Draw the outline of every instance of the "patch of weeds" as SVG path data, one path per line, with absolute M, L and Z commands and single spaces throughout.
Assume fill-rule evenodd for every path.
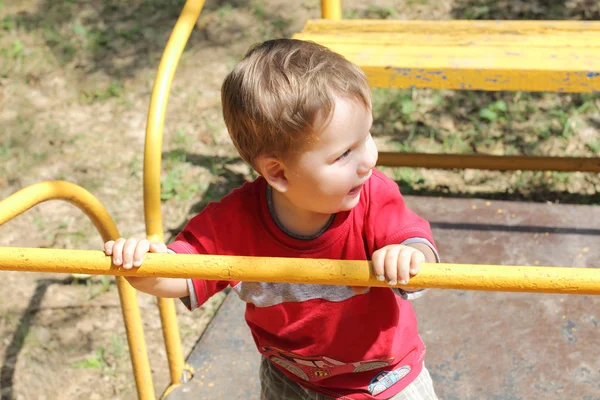
M 190 173 L 189 169 L 186 164 L 184 164 L 168 171 L 161 181 L 161 200 L 166 201 L 174 198 L 184 200 L 190 199 L 193 196 L 201 189 L 199 184 Z
M 77 49 L 75 45 L 67 38 L 63 37 L 63 35 L 52 26 L 48 26 L 43 28 L 43 35 L 45 40 L 48 45 L 58 57 L 61 62 L 65 64 L 73 60 L 77 53 Z
M 264 40 L 272 38 L 274 36 L 285 36 L 288 28 L 291 26 L 292 20 L 281 16 L 273 15 L 269 15 L 264 11 L 268 8 L 264 1 L 254 1 L 249 4 L 250 11 L 255 18 L 261 22 L 261 35 Z
M 141 157 L 136 154 L 134 154 L 132 158 L 130 160 L 128 164 L 128 170 L 131 171 L 131 176 L 137 177 L 141 177 L 142 176 L 143 168 L 143 162 Z
M 187 163 L 187 157 L 185 149 L 179 148 L 175 149 L 170 151 L 164 155 L 165 169 L 172 169 L 181 163 Z
M 184 129 L 177 129 L 175 132 L 173 139 L 173 143 L 178 147 L 185 148 L 189 147 L 192 143 L 192 139 L 189 137 Z
M 134 41 L 141 37 L 142 27 L 143 26 L 138 23 L 136 23 L 136 24 L 129 28 L 123 30 L 117 31 L 117 35 L 127 41 Z
M 265 6 L 264 2 L 260 1 L 252 1 L 250 5 L 252 12 L 254 16 L 260 19 L 264 19 L 265 15 Z
M 45 230 L 46 226 L 46 221 L 44 217 L 42 216 L 34 216 L 33 222 L 36 227 L 39 231 L 41 231 Z
M 0 21 L 0 29 L 7 31 L 12 31 L 17 29 L 22 25 L 23 21 L 22 17 L 18 15 L 5 15 Z
M 564 137 L 564 138 L 568 138 L 572 137 L 572 132 L 570 124 L 570 117 L 569 113 L 561 109 L 554 109 L 549 111 L 549 114 L 557 119 L 561 127 L 560 135 Z
M 400 168 L 392 168 L 392 174 L 394 181 L 401 182 L 403 186 L 415 187 L 425 182 L 423 175 L 413 168 L 405 167 Z
M 554 184 L 567 185 L 572 175 L 572 174 L 568 172 L 564 172 L 552 171 L 551 174 L 551 179 L 550 179 Z
M 112 346 L 113 354 L 115 358 L 120 358 L 124 356 L 125 354 L 125 343 L 122 337 L 119 336 L 115 334 L 113 334 L 110 339 L 110 340 Z
M 89 297 L 89 301 L 94 299 L 101 294 L 110 291 L 110 283 L 111 285 L 110 278 L 107 276 L 104 275 L 100 276 L 100 287 L 98 288 L 91 288 L 91 292 Z M 92 286 L 93 282 L 91 280 L 87 280 L 86 283 L 88 286 Z
M 503 100 L 498 100 L 493 103 L 483 108 L 479 112 L 479 116 L 480 118 L 489 122 L 506 121 L 508 114 L 508 108 L 507 103 Z
M 463 153 L 467 153 L 471 151 L 471 146 L 464 139 L 460 134 L 456 133 L 449 133 L 442 136 L 442 145 L 445 152 Z
M 490 7 L 484 5 L 479 6 L 473 6 L 465 9 L 464 12 L 461 16 L 457 16 L 461 19 L 491 19 L 490 12 Z
M 290 26 L 291 25 L 291 21 L 292 20 L 279 17 L 278 17 L 271 19 L 271 23 L 277 32 L 282 33 L 286 31 Z
M 390 7 L 380 6 L 373 4 L 369 4 L 368 9 L 367 7 L 365 18 L 370 19 L 387 19 L 394 16 L 396 13 L 394 9 Z
M 0 65 L 3 67 L 0 67 L 0 73 L 5 78 L 19 66 L 23 64 L 26 52 L 25 46 L 21 40 L 17 39 L 13 42 L 8 47 L 0 48 Z
M 192 170 L 192 166 L 188 163 L 185 150 L 181 149 L 175 149 L 166 154 L 165 159 L 165 169 L 166 173 L 161 178 L 161 200 L 165 201 L 173 199 L 187 200 L 196 194 L 200 190 L 200 185 Z
M 25 51 L 25 47 L 22 41 L 18 39 L 12 43 L 12 44 L 10 48 L 6 50 L 6 55 L 13 60 L 17 61 L 22 59 L 24 55 Z
M 392 122 L 398 120 L 409 123 L 413 121 L 413 114 L 418 111 L 418 105 L 413 99 L 413 90 L 399 89 L 382 89 L 376 88 L 372 90 L 373 98 L 373 110 L 374 118 L 379 122 Z
M 357 9 L 348 8 L 344 8 L 343 7 L 342 12 L 343 19 L 359 19 L 359 10 Z
M 585 145 L 593 152 L 596 153 L 600 153 L 600 141 L 591 141 L 593 142 L 589 142 Z
M 221 20 L 223 20 L 230 14 L 234 11 L 234 7 L 232 5 L 228 4 L 223 4 L 225 5 L 220 6 L 216 11 L 219 16 Z
M 343 19 L 388 19 L 393 18 L 397 14 L 395 10 L 391 7 L 381 6 L 374 4 L 369 4 L 367 8 L 363 10 L 359 9 L 343 8 L 342 11 Z
M 103 102 L 113 98 L 119 99 L 123 95 L 124 87 L 121 82 L 115 81 L 111 81 L 107 87 L 90 91 L 83 91 L 83 96 L 86 102 L 86 103 L 90 104 L 96 102 Z
M 205 124 L 206 128 L 210 133 L 211 137 L 211 144 L 213 145 L 217 143 L 220 135 L 220 131 L 219 127 L 206 117 L 202 117 Z
M 102 369 L 108 367 L 108 364 L 105 359 L 105 350 L 103 347 L 99 347 L 96 351 L 95 355 L 91 356 L 84 360 L 75 362 L 70 364 L 71 368 L 86 369 Z

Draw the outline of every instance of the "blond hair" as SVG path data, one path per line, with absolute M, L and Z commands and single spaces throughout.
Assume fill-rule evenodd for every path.
M 316 43 L 290 39 L 276 39 L 252 47 L 226 78 L 222 86 L 221 93 L 224 118 L 229 133 L 241 157 L 255 169 L 257 156 L 271 156 L 284 159 L 302 151 L 322 126 L 316 126 L 318 122 L 329 120 L 334 111 L 336 98 L 347 98 L 359 101 L 367 108 L 371 107 L 370 89 L 364 71 L 338 54 Z

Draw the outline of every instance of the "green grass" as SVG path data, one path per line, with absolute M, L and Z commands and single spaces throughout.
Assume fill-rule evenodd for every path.
M 600 142 L 597 131 L 600 119 L 599 96 L 589 94 L 522 93 L 442 91 L 415 89 L 373 89 L 374 135 L 383 139 L 386 144 L 383 149 L 405 152 L 512 155 L 546 155 L 600 157 Z M 559 198 L 574 198 L 568 193 L 578 187 L 593 187 L 598 175 L 551 172 L 547 173 L 524 173 L 512 180 L 512 187 L 502 187 L 498 184 L 498 191 L 526 193 L 534 200 L 553 192 Z M 425 181 L 418 180 L 406 172 L 392 172 L 405 187 L 429 188 L 435 192 L 436 183 L 426 176 Z M 454 171 L 457 184 L 455 190 L 461 190 L 462 171 Z M 481 171 L 481 176 L 497 176 L 497 172 Z M 584 140 L 581 135 L 584 129 L 591 137 Z M 515 173 L 505 172 L 506 176 Z
M 114 80 L 104 87 L 93 90 L 87 91 L 83 91 L 82 95 L 85 103 L 93 103 L 97 101 L 104 102 L 108 100 L 113 98 L 118 99 L 122 97 L 124 92 L 124 87 L 122 83 Z
M 83 369 L 103 369 L 109 366 L 108 365 L 105 359 L 105 350 L 103 347 L 99 347 L 96 351 L 94 355 L 88 357 L 84 360 L 71 363 L 70 365 L 72 368 Z

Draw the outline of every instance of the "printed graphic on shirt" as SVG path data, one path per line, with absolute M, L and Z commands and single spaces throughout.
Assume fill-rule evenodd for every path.
M 321 299 L 333 302 L 337 302 L 344 301 L 356 295 L 348 286 L 341 286 L 310 284 L 268 283 L 270 282 L 241 282 L 232 288 L 244 302 L 253 304 L 258 307 L 267 307 L 287 302 L 302 302 L 314 299 Z
M 371 381 L 368 387 L 369 392 L 374 396 L 379 394 L 388 389 L 392 386 L 397 383 L 408 374 L 412 369 L 408 366 L 403 366 L 392 371 L 382 371 L 377 374 Z
M 261 346 L 262 352 L 270 361 L 298 377 L 306 381 L 318 381 L 328 377 L 341 374 L 362 372 L 382 368 L 390 365 L 394 358 L 367 360 L 350 363 L 345 363 L 325 356 L 305 357 L 273 347 Z

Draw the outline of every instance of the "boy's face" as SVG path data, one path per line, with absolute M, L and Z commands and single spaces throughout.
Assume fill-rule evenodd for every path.
M 339 98 L 336 102 L 335 109 L 330 121 L 322 133 L 320 133 L 304 152 L 297 156 L 293 164 L 287 166 L 286 175 L 288 182 L 286 196 L 293 205 L 307 211 L 325 214 L 330 214 L 351 209 L 358 204 L 363 185 L 370 176 L 378 158 L 378 152 L 370 132 L 373 121 L 371 110 L 366 108 L 356 100 Z

